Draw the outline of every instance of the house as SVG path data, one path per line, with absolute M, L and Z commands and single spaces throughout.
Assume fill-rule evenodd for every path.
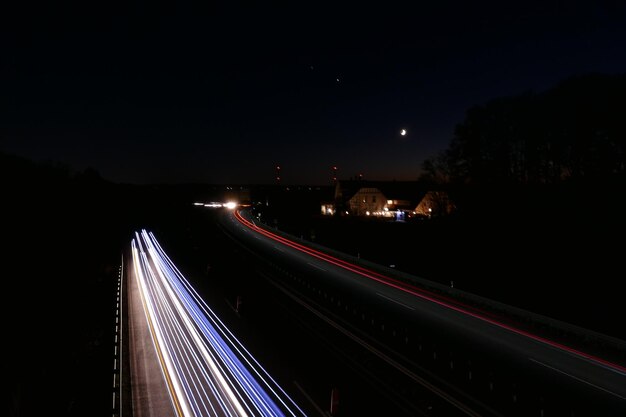
M 448 193 L 444 191 L 437 191 L 431 190 L 426 193 L 414 210 L 415 214 L 419 216 L 425 216 L 430 217 L 434 215 L 450 215 L 456 208 L 450 198 Z
M 387 203 L 387 198 L 378 187 L 370 186 L 363 186 L 358 189 L 347 202 L 347 211 L 353 215 L 362 216 L 370 216 L 368 215 L 383 216 L 388 210 Z
M 445 191 L 428 191 L 424 189 L 422 184 L 416 181 L 368 181 L 360 179 L 354 180 L 337 181 L 335 186 L 334 199 L 321 202 L 321 215 L 335 215 L 368 216 L 404 220 L 415 216 L 430 217 L 436 214 L 448 214 L 453 211 L 454 207 Z

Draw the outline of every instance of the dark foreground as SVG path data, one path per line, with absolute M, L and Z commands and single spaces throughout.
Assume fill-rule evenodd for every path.
M 271 289 L 260 289 L 251 265 L 243 264 L 237 248 L 229 245 L 206 211 L 198 210 L 189 203 L 198 195 L 169 189 L 112 185 L 88 174 L 71 178 L 55 169 L 33 172 L 28 166 L 15 176 L 30 173 L 18 183 L 7 182 L 2 238 L 8 248 L 4 255 L 5 292 L 12 303 L 4 303 L 8 353 L 6 378 L 9 382 L 8 416 L 68 415 L 111 416 L 115 295 L 121 254 L 135 230 L 146 227 L 154 232 L 186 275 L 197 284 L 201 292 L 230 318 L 235 330 L 241 332 L 261 359 L 277 370 L 278 377 L 291 382 L 291 388 L 312 407 L 309 397 L 326 410 L 332 388 L 352 382 L 369 395 L 357 398 L 341 390 L 341 410 L 351 410 L 357 415 L 364 415 L 382 404 L 395 404 L 393 391 L 354 377 L 364 368 L 333 348 L 336 343 L 320 330 L 299 322 L 293 305 L 278 298 Z M 276 227 L 356 256 L 446 284 L 453 280 L 456 287 L 624 339 L 626 335 L 619 321 L 625 314 L 616 282 L 621 277 L 624 227 L 619 204 L 604 210 L 581 218 L 582 209 L 566 215 L 553 210 L 547 216 L 485 216 L 449 221 L 428 221 L 416 223 L 369 223 L 284 214 L 295 210 L 267 210 L 267 218 L 277 218 Z M 238 316 L 230 308 L 239 294 L 246 304 Z M 302 375 L 318 375 L 315 385 L 309 382 Z M 283 328 L 295 329 L 284 335 Z M 306 354 L 316 345 L 315 354 Z

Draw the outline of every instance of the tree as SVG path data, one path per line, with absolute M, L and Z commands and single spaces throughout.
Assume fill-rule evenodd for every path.
M 557 86 L 541 94 L 527 93 L 516 96 L 495 99 L 481 106 L 476 106 L 469 109 L 464 120 L 456 126 L 453 138 L 447 150 L 423 163 L 423 179 L 435 183 L 488 184 L 515 185 L 556 184 L 565 181 L 602 181 L 625 174 L 626 138 L 626 127 L 623 117 L 623 104 L 626 100 L 626 75 L 607 75 L 591 74 L 566 80 Z

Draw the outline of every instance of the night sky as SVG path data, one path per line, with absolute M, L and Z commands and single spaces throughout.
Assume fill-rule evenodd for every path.
M 2 17 L 0 75 L 0 150 L 38 160 L 60 161 L 79 171 L 91 166 L 111 181 L 143 184 L 161 182 L 272 183 L 276 164 L 280 164 L 284 183 L 329 184 L 333 165 L 338 166 L 340 179 L 363 173 L 366 178 L 381 180 L 416 180 L 422 161 L 447 147 L 466 110 L 496 97 L 542 91 L 569 77 L 592 72 L 614 74 L 626 72 L 626 1 L 501 1 L 319 2 L 251 2 L 115 1 L 18 2 Z

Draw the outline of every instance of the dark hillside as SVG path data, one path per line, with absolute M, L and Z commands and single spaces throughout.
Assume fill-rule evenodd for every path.
M 51 413 L 58 415 L 110 415 L 109 396 L 111 381 L 103 376 L 112 374 L 112 359 L 116 278 L 120 261 L 119 203 L 112 186 L 104 181 L 93 170 L 73 175 L 66 167 L 50 164 L 37 164 L 21 158 L 2 154 L 0 166 L 3 194 L 2 205 L 3 275 L 5 279 L 5 324 L 7 331 L 7 378 L 10 382 L 8 415 L 35 416 Z

